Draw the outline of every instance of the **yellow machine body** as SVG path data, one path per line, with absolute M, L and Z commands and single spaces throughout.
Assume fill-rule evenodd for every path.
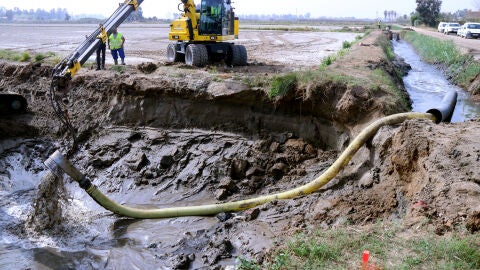
M 181 17 L 173 21 L 170 26 L 169 39 L 173 41 L 198 42 L 219 42 L 230 41 L 238 38 L 239 28 L 239 22 L 238 18 L 234 17 L 233 9 L 230 6 L 229 1 L 223 0 L 218 0 L 202 1 L 200 12 L 196 11 L 196 6 L 193 0 L 186 0 L 183 5 L 184 13 L 182 13 Z M 219 4 L 219 10 L 216 15 L 212 15 L 214 9 L 212 5 Z M 221 31 L 208 31 L 208 27 L 204 25 L 213 25 L 214 28 L 221 29 Z
M 247 52 L 245 46 L 232 43 L 233 40 L 238 39 L 239 33 L 239 19 L 235 16 L 234 9 L 231 5 L 231 0 L 202 0 L 200 5 L 196 6 L 193 0 L 180 0 L 183 4 L 183 12 L 180 18 L 173 21 L 170 26 L 169 40 L 174 41 L 167 46 L 167 62 L 179 62 L 184 61 L 188 65 L 201 67 L 213 62 L 223 61 L 229 66 L 243 66 L 247 65 Z
M 210 34 L 200 35 L 198 29 L 193 29 L 193 39 L 190 39 L 190 34 L 188 28 L 188 22 L 189 18 L 185 17 L 181 17 L 181 18 L 174 20 L 171 24 L 169 35 L 169 40 L 174 41 L 182 41 L 205 42 L 219 42 L 230 41 L 238 38 L 238 20 L 236 20 L 236 34 L 232 35 L 226 35 Z

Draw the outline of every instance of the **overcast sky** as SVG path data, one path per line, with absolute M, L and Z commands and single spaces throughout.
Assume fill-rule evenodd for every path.
M 322 16 L 333 17 L 346 17 L 369 18 L 383 17 L 383 10 L 395 10 L 398 15 L 409 14 L 416 9 L 416 0 L 232 0 L 233 4 L 236 9 L 237 14 L 301 14 L 310 13 L 312 17 L 318 17 Z M 18 7 L 22 9 L 31 9 L 42 8 L 48 10 L 55 8 L 65 8 L 72 14 L 100 14 L 108 17 L 116 8 L 118 3 L 124 2 L 120 0 L 14 0 L 0 0 L 0 6 L 8 8 Z M 141 6 L 145 16 L 148 17 L 156 16 L 162 18 L 170 18 L 172 13 L 177 12 L 177 6 L 180 0 L 145 0 Z M 454 11 L 462 9 L 474 9 L 474 0 L 443 0 L 442 7 L 442 11 Z M 195 1 L 200 4 L 200 0 Z

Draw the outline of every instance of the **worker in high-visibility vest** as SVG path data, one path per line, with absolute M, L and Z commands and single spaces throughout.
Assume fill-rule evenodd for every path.
M 210 14 L 215 17 L 216 17 L 220 16 L 221 12 L 221 5 L 217 5 L 219 6 L 211 6 L 211 9 Z
M 125 39 L 123 35 L 117 31 L 117 28 L 115 28 L 112 33 L 109 37 L 108 42 L 108 47 L 111 51 L 112 56 L 114 60 L 115 65 L 118 65 L 118 57 L 120 57 L 122 66 L 123 65 L 125 65 L 124 58 L 125 58 L 124 49 L 124 45 Z

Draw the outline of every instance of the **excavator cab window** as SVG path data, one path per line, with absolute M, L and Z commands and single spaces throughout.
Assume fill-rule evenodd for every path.
M 224 0 L 202 0 L 201 5 L 200 14 L 201 12 L 199 30 L 200 34 L 210 34 L 223 35 L 224 14 L 225 10 L 224 4 Z

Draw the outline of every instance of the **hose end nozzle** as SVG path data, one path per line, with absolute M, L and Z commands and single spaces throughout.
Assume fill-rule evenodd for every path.
M 60 161 L 64 158 L 60 151 L 58 150 L 57 150 L 46 160 L 44 161 L 44 165 L 52 172 L 59 177 L 63 175 L 63 171 L 58 162 L 59 161 Z
M 60 150 L 56 150 L 44 163 L 45 165 L 57 175 L 61 175 L 64 172 L 74 180 L 78 182 L 80 182 L 84 177 L 84 175 L 76 168 L 72 165 L 68 159 L 64 157 Z

